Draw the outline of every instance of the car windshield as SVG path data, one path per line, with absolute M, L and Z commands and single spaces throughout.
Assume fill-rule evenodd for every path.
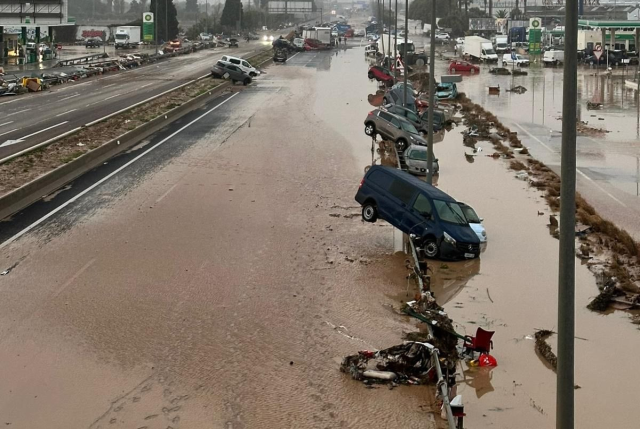
M 427 159 L 427 151 L 421 150 L 412 150 L 409 155 L 409 158 L 413 160 L 424 161 L 428 160 Z
M 433 201 L 437 212 L 440 219 L 445 222 L 452 223 L 458 225 L 464 225 L 468 224 L 463 212 L 458 203 L 454 202 L 450 202 L 439 200 L 434 199 Z
M 495 51 L 493 49 L 489 48 L 490 49 L 484 49 L 485 54 L 489 55 L 494 54 L 495 54 Z
M 460 203 L 460 206 L 465 216 L 469 223 L 481 223 L 481 221 L 479 217 L 472 207 L 468 206 L 468 205 Z
M 402 129 L 412 134 L 418 134 L 418 132 L 416 128 L 410 123 L 406 121 L 400 121 Z
M 127 39 L 128 37 L 128 35 L 126 34 L 116 34 L 116 39 Z

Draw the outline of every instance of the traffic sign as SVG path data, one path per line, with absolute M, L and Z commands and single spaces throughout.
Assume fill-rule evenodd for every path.
M 596 45 L 594 49 L 594 54 L 597 60 L 599 61 L 601 57 L 603 52 L 602 50 L 602 46 L 600 45 Z

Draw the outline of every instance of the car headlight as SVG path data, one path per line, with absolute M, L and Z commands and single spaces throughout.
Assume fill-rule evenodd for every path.
M 268 38 L 265 34 L 263 37 L 263 41 L 267 41 L 268 39 Z
M 411 140 L 415 141 L 416 140 L 413 136 L 409 136 Z
M 482 232 L 482 236 L 486 238 L 487 234 L 486 235 L 486 231 L 483 230 Z
M 270 37 L 269 35 L 269 40 L 272 41 L 274 40 L 274 36 L 272 34 Z
M 444 232 L 444 241 L 454 246 L 456 245 L 456 240 L 448 234 L 449 233 Z

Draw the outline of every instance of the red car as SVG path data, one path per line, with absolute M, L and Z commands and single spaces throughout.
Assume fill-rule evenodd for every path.
M 465 61 L 456 60 L 452 60 L 449 65 L 449 73 L 464 72 L 468 72 L 472 74 L 480 72 L 480 68 L 475 65 Z
M 372 66 L 368 72 L 368 79 L 376 79 L 378 82 L 393 83 L 394 78 L 389 70 L 380 66 Z

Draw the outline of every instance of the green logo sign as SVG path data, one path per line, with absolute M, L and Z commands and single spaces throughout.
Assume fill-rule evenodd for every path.
M 531 24 L 532 27 L 534 28 L 538 28 L 540 26 L 540 22 L 537 20 L 533 20 Z
M 154 40 L 154 14 L 146 11 L 143 15 L 143 41 L 149 42 Z

